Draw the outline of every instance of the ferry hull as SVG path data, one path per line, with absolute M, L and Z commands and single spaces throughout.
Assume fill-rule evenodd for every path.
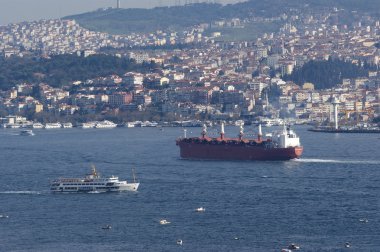
M 102 187 L 88 186 L 78 187 L 72 186 L 65 187 L 63 186 L 59 187 L 53 186 L 55 187 L 51 187 L 51 192 L 61 192 L 66 193 L 73 192 L 71 193 L 86 192 L 111 192 L 132 191 L 137 191 L 138 187 L 139 187 L 139 183 L 129 183 L 125 184 L 119 185 L 115 187 L 114 186 L 110 187 Z
M 225 145 L 214 145 L 198 143 L 188 143 L 180 141 L 176 143 L 180 149 L 180 154 L 181 158 L 188 159 L 201 159 L 224 160 L 259 160 L 263 161 L 270 160 L 287 160 L 299 158 L 302 154 L 303 150 L 303 147 L 273 148 L 268 148 L 253 146 Z

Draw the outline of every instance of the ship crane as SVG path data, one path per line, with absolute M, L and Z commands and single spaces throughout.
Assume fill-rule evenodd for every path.
M 220 136 L 223 141 L 225 133 L 224 126 L 224 121 L 223 123 L 222 121 L 221 126 Z
M 207 133 L 207 128 L 206 124 L 203 124 L 203 129 L 201 134 L 203 139 L 204 139 Z
M 242 124 L 240 125 L 239 140 L 242 140 L 244 133 L 244 129 Z
M 259 142 L 262 141 L 262 129 L 261 124 L 259 124 L 258 129 L 258 140 Z

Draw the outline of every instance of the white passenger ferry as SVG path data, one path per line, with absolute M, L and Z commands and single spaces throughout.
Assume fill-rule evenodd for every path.
M 33 131 L 28 129 L 26 130 L 21 130 L 20 133 L 21 136 L 34 136 L 35 135 Z
M 92 173 L 88 175 L 84 178 L 61 178 L 53 181 L 50 188 L 52 192 L 109 192 L 132 191 L 138 191 L 139 183 L 135 181 L 135 175 L 133 184 L 126 181 L 119 181 L 118 177 L 113 176 L 106 178 L 101 178 L 97 172 L 95 166 L 92 166 Z

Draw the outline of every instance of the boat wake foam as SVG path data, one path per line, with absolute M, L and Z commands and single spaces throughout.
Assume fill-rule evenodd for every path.
M 338 160 L 320 159 L 308 159 L 303 158 L 299 159 L 294 159 L 291 161 L 310 163 L 332 163 L 351 164 L 368 164 L 379 165 L 380 163 L 380 161 L 372 160 Z
M 93 194 L 106 193 L 103 191 L 89 191 L 86 193 Z
M 0 194 L 29 194 L 38 195 L 42 193 L 43 192 L 37 191 L 0 191 Z

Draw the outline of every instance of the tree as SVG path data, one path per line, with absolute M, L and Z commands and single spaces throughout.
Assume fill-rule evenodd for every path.
M 122 75 L 127 71 L 149 72 L 155 69 L 159 69 L 159 65 L 153 62 L 145 62 L 142 64 L 138 64 L 133 60 L 126 58 L 120 58 L 108 55 L 93 55 L 88 57 L 84 57 L 68 54 L 63 55 L 52 56 L 51 59 L 41 59 L 33 57 L 23 57 L 25 58 L 14 57 L 4 60 L 0 60 L 0 89 L 6 90 L 20 83 L 25 82 L 36 84 L 43 82 L 55 87 L 61 87 L 77 80 L 85 81 L 85 80 L 101 76 L 107 76 L 113 74 Z
M 310 61 L 305 64 L 301 67 L 295 69 L 291 75 L 285 75 L 284 78 L 286 80 L 291 80 L 300 85 L 306 82 L 310 82 L 315 84 L 315 89 L 324 89 L 331 88 L 342 82 L 342 78 L 354 78 L 367 76 L 370 69 L 372 69 L 372 66 L 365 64 L 356 65 L 342 60 L 329 58 L 329 60 L 325 61 Z

